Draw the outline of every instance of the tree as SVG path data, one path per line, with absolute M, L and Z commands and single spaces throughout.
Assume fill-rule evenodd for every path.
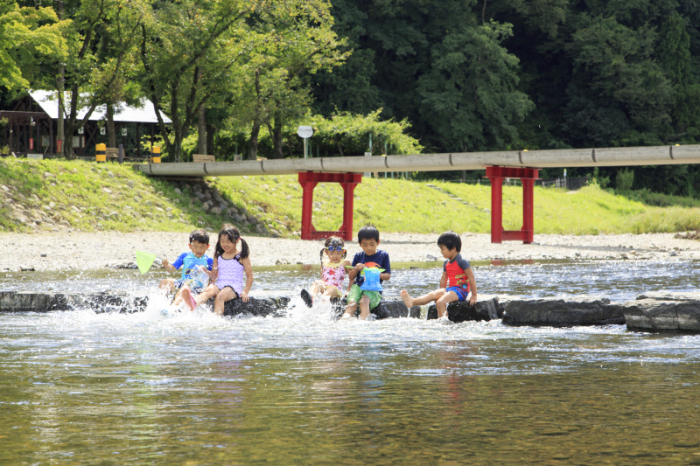
M 510 54 L 499 44 L 512 33 L 510 26 L 493 22 L 475 27 L 464 27 L 446 36 L 441 45 L 433 48 L 433 59 L 430 72 L 419 78 L 419 90 L 423 98 L 421 107 L 428 118 L 431 126 L 443 145 L 454 151 L 482 150 L 501 147 L 517 138 L 516 126 L 534 106 L 525 94 L 517 90 L 517 58 Z
M 65 15 L 71 18 L 62 32 L 67 44 L 67 58 L 53 63 L 52 72 L 35 81 L 39 87 L 56 90 L 59 104 L 59 140 L 62 136 L 63 115 L 65 117 L 65 134 L 71 135 L 88 121 L 97 107 L 108 101 L 112 88 L 119 80 L 125 66 L 134 50 L 136 32 L 146 12 L 145 0 L 82 0 L 76 4 L 72 4 Z M 63 148 L 71 159 L 72 138 L 67 136 Z M 59 2 L 62 10 L 64 2 Z M 59 16 L 64 16 L 61 9 Z
M 54 10 L 48 7 L 22 8 L 13 0 L 0 0 L 0 85 L 10 90 L 24 89 L 30 87 L 31 72 L 35 67 L 31 64 L 45 60 L 61 60 L 66 57 L 67 49 L 61 30 L 69 22 L 60 22 Z
M 576 82 L 609 106 L 619 108 L 639 130 L 654 133 L 661 132 L 670 122 L 670 108 L 672 101 L 672 89 L 660 66 L 652 59 L 656 42 L 656 33 L 653 27 L 646 25 L 633 29 L 618 23 L 614 17 L 590 17 L 582 14 L 578 29 L 572 36 L 567 48 L 573 59 L 575 66 Z

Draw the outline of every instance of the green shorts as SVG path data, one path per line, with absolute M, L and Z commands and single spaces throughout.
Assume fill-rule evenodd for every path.
M 359 303 L 359 302 L 363 295 L 367 296 L 370 301 L 370 309 L 373 309 L 378 306 L 382 299 L 381 293 L 377 291 L 366 291 L 361 289 L 357 284 L 353 284 L 347 296 L 348 304 Z

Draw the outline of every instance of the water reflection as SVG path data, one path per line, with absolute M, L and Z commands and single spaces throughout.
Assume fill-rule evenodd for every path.
M 692 463 L 700 458 L 700 443 L 697 439 L 700 335 L 653 335 L 626 331 L 624 326 L 572 328 L 508 328 L 497 322 L 455 324 L 413 319 L 337 322 L 320 308 L 308 309 L 295 297 L 287 318 L 221 319 L 207 313 L 186 313 L 165 319 L 154 306 L 136 315 L 96 314 L 88 310 L 42 314 L 0 314 L 0 406 L 0 464 L 105 463 L 197 464 L 558 464 L 629 464 Z M 650 289 L 695 290 L 699 284 L 698 263 L 600 263 L 475 265 L 481 292 L 535 297 L 585 293 L 606 295 L 620 301 Z M 257 270 L 256 283 L 264 292 L 291 293 L 317 276 L 317 270 Z M 385 294 L 396 297 L 402 286 L 419 293 L 434 287 L 442 271 L 437 268 L 396 270 Z M 111 282 L 145 293 L 157 278 L 122 275 L 68 277 L 66 287 L 107 286 Z M 61 284 L 59 277 L 41 276 L 46 283 Z M 17 282 L 0 277 L 0 286 L 6 288 Z

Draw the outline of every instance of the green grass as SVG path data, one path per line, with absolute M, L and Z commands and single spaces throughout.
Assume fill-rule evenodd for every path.
M 33 161 L 9 159 L 0 160 L 0 184 L 9 188 L 9 192 L 0 189 L 0 231 L 28 231 L 32 228 L 17 223 L 10 215 L 12 205 L 34 218 L 39 210 L 49 207 L 50 217 L 57 225 L 42 223 L 38 230 L 74 228 L 86 231 L 112 230 L 123 231 L 189 231 L 200 225 L 216 230 L 227 219 L 203 212 L 187 190 L 178 195 L 173 184 L 138 173 L 129 165 L 105 164 L 77 161 Z M 369 223 L 386 232 L 439 233 L 448 230 L 463 232 L 486 233 L 490 232 L 490 186 L 433 182 L 442 192 L 425 183 L 386 179 L 364 179 L 355 189 L 354 212 L 354 231 Z M 535 232 L 543 234 L 576 234 L 671 232 L 700 229 L 700 207 L 681 207 L 678 199 L 672 207 L 653 206 L 602 189 L 593 184 L 571 194 L 559 189 L 535 187 Z M 268 229 L 279 230 L 284 236 L 293 237 L 300 230 L 302 190 L 295 175 L 209 178 L 209 182 L 228 202 L 257 216 Z M 314 192 L 314 225 L 317 230 L 336 230 L 342 222 L 343 193 L 338 183 L 318 184 Z M 503 226 L 510 231 L 520 229 L 522 225 L 522 188 L 504 186 L 503 191 Z M 21 200 L 17 193 L 21 193 L 27 200 Z M 464 204 L 449 194 L 469 203 Z

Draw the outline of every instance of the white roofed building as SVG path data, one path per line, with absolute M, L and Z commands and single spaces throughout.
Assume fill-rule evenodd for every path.
M 16 102 L 10 110 L 0 110 L 0 119 L 7 119 L 2 132 L 3 139 L 0 147 L 6 146 L 14 154 L 40 153 L 51 156 L 57 152 L 56 127 L 59 111 L 57 91 L 29 90 L 27 96 Z M 117 143 L 125 144 L 125 156 L 139 158 L 148 156 L 148 152 L 142 149 L 142 145 L 150 141 L 152 146 L 153 139 L 158 130 L 158 119 L 152 103 L 147 99 L 141 99 L 141 105 L 134 106 L 121 102 L 114 106 L 114 120 Z M 95 108 L 85 125 L 73 134 L 64 136 L 71 138 L 74 153 L 79 156 L 92 156 L 95 152 L 95 145 L 99 143 L 107 143 L 106 104 Z M 78 119 L 82 120 L 89 109 L 86 106 L 78 110 Z M 161 112 L 162 121 L 166 124 L 170 124 L 171 120 Z M 64 103 L 68 104 L 70 96 L 67 92 Z

